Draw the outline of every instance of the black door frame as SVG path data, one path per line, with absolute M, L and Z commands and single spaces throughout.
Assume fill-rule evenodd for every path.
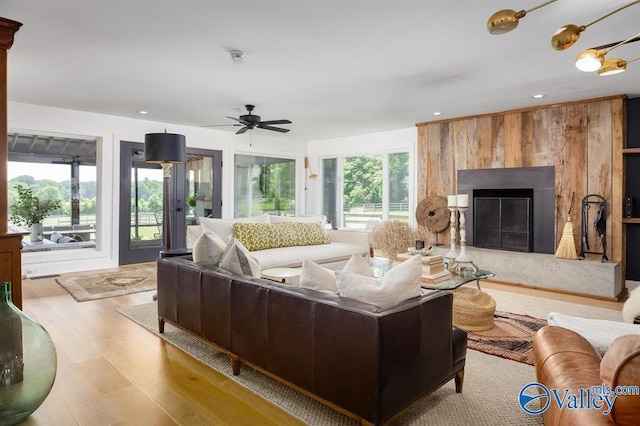
M 131 182 L 132 158 L 133 152 L 144 152 L 144 143 L 127 141 L 120 141 L 120 191 L 119 204 L 120 208 L 118 233 L 119 239 L 119 265 L 154 261 L 159 257 L 159 253 L 165 248 L 162 244 L 131 248 L 130 242 L 131 210 Z M 182 164 L 172 165 L 169 184 L 171 197 L 173 201 L 170 210 L 174 240 L 172 242 L 172 249 L 178 249 L 186 247 L 186 211 L 185 207 L 186 193 L 186 166 Z M 198 155 L 212 158 L 213 171 L 212 200 L 212 217 L 221 217 L 222 205 L 222 151 L 187 147 L 187 155 Z
M 174 240 L 172 242 L 172 249 L 180 249 L 186 247 L 186 205 L 187 191 L 186 166 L 183 164 L 177 164 L 172 167 L 172 174 L 170 186 L 171 196 L 176 199 L 174 203 L 175 209 L 171 209 Z M 212 158 L 212 171 L 213 175 L 212 196 L 212 216 L 216 218 L 221 218 L 222 206 L 222 151 L 193 148 L 187 148 L 187 156 L 193 155 Z

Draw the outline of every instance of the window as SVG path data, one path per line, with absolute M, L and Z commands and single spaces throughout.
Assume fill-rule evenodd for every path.
M 45 243 L 42 247 L 48 250 L 55 249 L 95 247 L 96 238 L 97 180 L 96 158 L 97 140 L 81 137 L 70 137 L 58 135 L 40 135 L 9 132 L 8 137 L 9 144 L 8 167 L 8 207 L 17 201 L 17 184 L 31 189 L 33 193 L 41 199 L 61 200 L 61 207 L 45 218 L 43 224 Z M 68 237 L 59 240 L 69 241 L 71 239 L 82 244 L 55 244 L 59 236 Z M 24 251 L 35 251 L 39 247 L 30 247 L 27 235 L 25 239 L 26 245 Z
M 323 213 L 337 226 L 359 229 L 365 229 L 371 220 L 409 220 L 409 152 L 400 152 L 337 158 L 327 158 L 322 160 Z M 337 184 L 342 181 L 342 185 Z
M 295 159 L 236 154 L 234 160 L 234 217 L 247 217 L 266 213 L 285 216 L 295 216 L 295 198 L 296 170 Z

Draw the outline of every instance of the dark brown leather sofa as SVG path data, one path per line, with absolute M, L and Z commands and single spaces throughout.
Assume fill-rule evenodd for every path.
M 415 401 L 455 378 L 456 391 L 461 393 L 466 353 L 466 332 L 452 326 L 452 294 L 444 291 L 431 292 L 387 310 L 351 299 L 303 288 L 292 287 L 261 279 L 231 275 L 217 268 L 204 268 L 184 258 L 158 259 L 158 311 L 160 332 L 164 332 L 164 323 L 169 322 L 198 336 L 229 355 L 232 361 L 234 374 L 239 374 L 242 362 L 301 389 L 323 402 L 335 405 L 351 416 L 365 423 L 381 424 Z

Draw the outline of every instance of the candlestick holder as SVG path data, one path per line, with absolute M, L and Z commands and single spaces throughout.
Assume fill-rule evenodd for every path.
M 448 208 L 451 212 L 450 217 L 450 249 L 448 253 L 444 256 L 444 261 L 449 272 L 454 272 L 454 267 L 455 259 L 457 258 L 456 245 L 456 233 L 457 229 L 456 224 L 457 220 L 456 215 L 457 208 L 449 206 Z
M 478 272 L 478 268 L 468 256 L 466 250 L 466 226 L 465 213 L 468 209 L 468 207 L 458 207 L 458 211 L 460 212 L 460 217 L 459 221 L 460 227 L 460 242 L 461 250 L 459 255 L 455 259 L 455 273 L 460 274 L 462 270 L 467 269 L 471 270 L 474 274 Z

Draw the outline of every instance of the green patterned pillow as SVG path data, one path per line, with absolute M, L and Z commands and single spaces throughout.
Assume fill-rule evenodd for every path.
M 324 244 L 330 244 L 330 240 L 322 224 L 318 223 L 285 222 L 281 223 L 242 223 L 238 222 L 233 225 L 235 237 L 250 251 L 264 250 L 270 248 Z

